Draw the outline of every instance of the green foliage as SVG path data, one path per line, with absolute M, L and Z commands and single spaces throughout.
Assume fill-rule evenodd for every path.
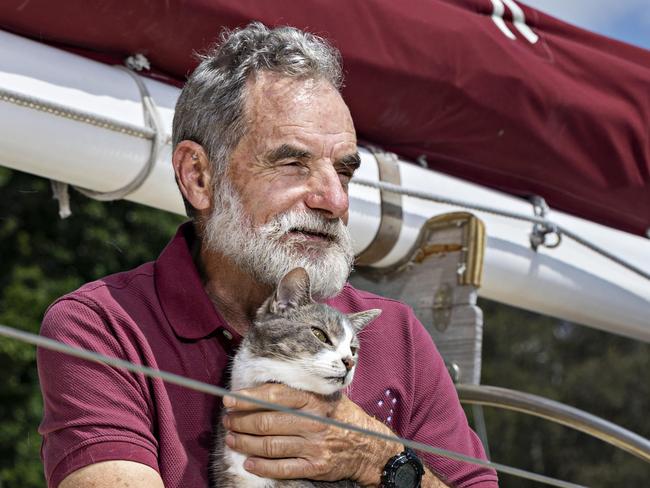
M 156 258 L 183 218 L 128 202 L 101 203 L 82 197 L 71 189 L 72 216 L 64 220 L 59 219 L 57 202 L 52 200 L 49 181 L 0 167 L 0 314 L 0 323 L 32 332 L 38 332 L 41 319 L 47 307 L 53 300 L 85 283 L 106 275 L 131 268 Z M 38 379 L 33 346 L 0 337 L 0 363 L 4 369 L 0 381 L 0 488 L 35 488 L 45 486 L 39 454 L 40 440 L 37 429 L 42 413 L 42 403 L 38 387 Z
M 45 309 L 56 298 L 87 282 L 108 274 L 132 268 L 157 256 L 181 221 L 180 217 L 127 202 L 101 203 L 84 198 L 71 190 L 72 217 L 59 220 L 57 203 L 52 200 L 48 181 L 0 167 L 0 316 L 0 323 L 37 333 Z M 521 390 L 548 397 L 588 411 L 649 437 L 650 385 L 647 379 L 650 368 L 650 346 L 593 330 L 482 300 L 485 319 L 483 383 Z M 574 431 L 536 418 L 494 409 L 485 409 L 492 458 L 497 461 L 595 487 L 616 486 L 644 486 L 650 478 L 650 468 L 632 456 Z M 39 454 L 40 440 L 37 431 L 42 409 L 33 347 L 0 337 L 0 362 L 4 370 L 0 382 L 0 488 L 39 488 L 44 486 Z M 519 488 L 539 485 L 502 475 L 502 486 Z
M 484 333 L 482 383 L 528 392 L 555 400 L 583 410 L 650 438 L 650 423 L 646 420 L 650 409 L 650 345 L 489 301 L 483 300 L 479 304 L 484 312 Z M 630 486 L 646 486 L 650 477 L 650 466 L 631 455 L 584 434 L 547 421 L 518 413 L 486 407 L 485 414 L 492 460 L 592 487 Z M 502 475 L 502 485 L 513 488 L 540 486 L 535 483 Z

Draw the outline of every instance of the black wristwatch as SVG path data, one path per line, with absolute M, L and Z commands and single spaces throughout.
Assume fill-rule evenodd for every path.
M 406 447 L 403 452 L 391 458 L 386 464 L 382 473 L 380 487 L 383 488 L 420 488 L 421 482 L 424 471 L 423 464 L 416 454 L 412 449 Z

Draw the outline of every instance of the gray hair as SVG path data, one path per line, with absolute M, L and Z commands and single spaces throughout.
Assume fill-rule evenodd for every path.
M 173 122 L 172 137 L 174 149 L 182 140 L 191 140 L 203 146 L 211 162 L 216 187 L 225 173 L 230 155 L 247 130 L 244 111 L 247 79 L 261 71 L 270 71 L 290 77 L 310 79 L 323 79 L 331 83 L 336 89 L 340 89 L 342 82 L 342 73 L 339 52 L 323 39 L 292 27 L 279 27 L 271 30 L 259 22 L 253 22 L 244 28 L 222 32 L 220 39 L 207 54 L 200 56 L 201 62 L 189 78 L 182 91 L 177 102 Z M 183 197 L 188 216 L 194 217 L 195 211 Z

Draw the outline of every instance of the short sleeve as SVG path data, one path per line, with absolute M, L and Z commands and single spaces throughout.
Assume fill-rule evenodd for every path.
M 37 354 L 38 369 L 44 404 L 43 418 L 39 431 L 43 438 L 41 453 L 48 485 L 54 488 L 70 473 L 90 464 L 111 460 L 127 460 L 146 464 L 159 472 L 157 460 L 158 443 L 154 435 L 153 409 L 147 391 L 146 379 L 130 372 L 45 349 L 39 348 Z M 40 335 L 74 346 L 92 350 L 98 353 L 136 362 L 138 358 L 126 357 L 123 347 L 117 340 L 110 320 L 102 315 L 101 310 L 67 297 L 54 303 L 45 314 Z
M 456 390 L 445 366 L 444 362 L 428 333 L 411 311 L 411 318 L 414 352 L 414 399 L 407 437 L 413 440 L 451 451 L 459 452 L 477 458 L 485 459 L 485 453 L 479 438 L 469 426 L 464 412 L 460 404 Z M 454 486 L 461 488 L 494 488 L 498 486 L 496 472 L 491 469 L 421 452 L 425 463 L 446 480 L 453 480 Z

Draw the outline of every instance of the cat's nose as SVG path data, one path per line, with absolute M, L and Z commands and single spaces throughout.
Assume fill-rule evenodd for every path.
M 354 367 L 355 363 L 354 359 L 351 357 L 345 357 L 347 358 L 342 358 L 341 362 L 342 361 L 347 371 L 349 371 Z

